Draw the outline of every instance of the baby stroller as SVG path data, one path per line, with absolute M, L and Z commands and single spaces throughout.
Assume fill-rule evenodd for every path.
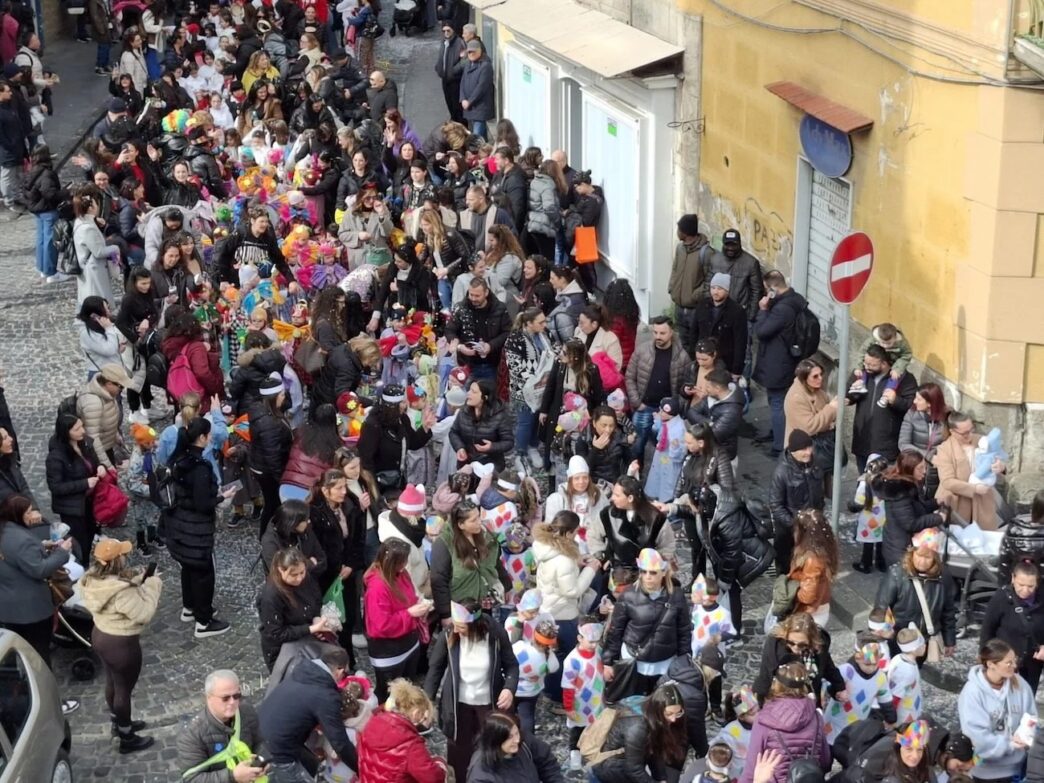
M 73 660 L 71 667 L 71 673 L 76 681 L 89 681 L 95 677 L 97 667 L 92 652 L 91 637 L 94 625 L 92 616 L 84 607 L 75 604 L 75 597 L 60 605 L 56 611 L 57 623 L 53 638 L 59 646 L 86 651 L 87 653 Z
M 970 626 L 980 623 L 986 606 L 993 594 L 1002 586 L 998 576 L 999 553 L 1003 527 L 1010 521 L 1010 510 L 1004 506 L 998 506 L 998 516 L 1002 530 L 996 531 L 984 531 L 951 511 L 950 524 L 941 527 L 946 537 L 942 551 L 944 565 L 948 568 L 959 591 L 957 619 L 958 637 L 963 637 Z
M 421 0 L 396 0 L 394 8 L 393 21 L 389 34 L 394 37 L 399 30 L 405 35 L 409 36 L 412 28 L 424 29 L 424 6 Z

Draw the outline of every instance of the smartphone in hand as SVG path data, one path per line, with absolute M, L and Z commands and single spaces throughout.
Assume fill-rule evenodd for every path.
M 147 579 L 155 575 L 156 570 L 158 565 L 156 561 L 151 561 L 147 566 L 144 573 L 144 579 Z

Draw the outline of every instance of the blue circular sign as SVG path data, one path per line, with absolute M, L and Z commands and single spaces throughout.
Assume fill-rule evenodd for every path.
M 850 136 L 842 131 L 823 122 L 812 115 L 806 114 L 800 123 L 800 140 L 805 154 L 814 168 L 825 176 L 834 177 L 843 176 L 850 168 L 853 158 L 853 152 Z

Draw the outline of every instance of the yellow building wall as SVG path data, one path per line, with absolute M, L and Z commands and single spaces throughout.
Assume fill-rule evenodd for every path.
M 1036 307 L 1017 310 L 1010 304 L 1044 300 L 1044 240 L 1038 242 L 1044 198 L 1044 95 L 996 88 L 949 84 L 917 77 L 847 37 L 834 34 L 797 34 L 768 29 L 727 13 L 707 0 L 678 0 L 685 12 L 703 15 L 701 183 L 701 217 L 718 226 L 736 226 L 744 230 L 745 244 L 767 263 L 791 272 L 800 112 L 763 88 L 769 82 L 790 80 L 874 119 L 871 130 L 853 134 L 854 162 L 846 177 L 853 185 L 852 228 L 867 231 L 875 242 L 875 271 L 867 290 L 853 308 L 854 319 L 867 326 L 887 320 L 897 323 L 910 340 L 916 357 L 979 401 L 1044 402 L 1044 318 Z M 782 27 L 836 27 L 838 19 L 802 6 L 776 7 L 752 0 L 728 0 L 728 6 Z M 904 4 L 912 12 L 968 27 L 983 14 L 981 4 L 923 0 Z M 1006 223 L 1020 226 L 1016 241 L 1003 230 Z

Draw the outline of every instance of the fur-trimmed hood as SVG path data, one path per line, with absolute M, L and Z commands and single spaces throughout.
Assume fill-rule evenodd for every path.
M 884 501 L 918 497 L 919 493 L 917 485 L 909 480 L 898 478 L 891 478 L 884 476 L 878 476 L 872 482 L 872 488 L 875 495 Z

